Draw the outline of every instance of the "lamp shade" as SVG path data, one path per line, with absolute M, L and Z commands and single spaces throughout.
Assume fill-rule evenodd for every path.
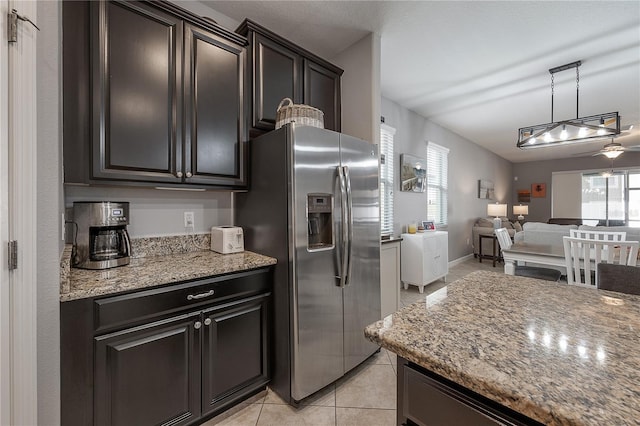
M 507 215 L 507 204 L 500 204 L 496 203 L 494 204 L 489 204 L 487 208 L 487 214 L 490 216 L 498 217 Z
M 514 204 L 513 209 L 513 214 L 516 215 L 528 215 L 528 206 L 526 205 L 519 205 L 515 206 Z

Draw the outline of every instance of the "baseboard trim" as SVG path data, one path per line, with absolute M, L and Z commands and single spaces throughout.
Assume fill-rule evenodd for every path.
M 474 257 L 473 253 L 471 253 L 467 255 L 454 260 L 449 262 L 448 264 L 449 268 L 450 268 L 466 261 Z

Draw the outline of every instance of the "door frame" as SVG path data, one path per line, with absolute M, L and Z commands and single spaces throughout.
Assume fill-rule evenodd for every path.
M 0 168 L 4 184 L 0 187 L 2 208 L 1 213 L 3 253 L 7 253 L 7 240 L 18 240 L 18 268 L 9 272 L 5 255 L 2 260 L 2 321 L 2 369 L 9 368 L 8 382 L 2 381 L 0 424 L 8 418 L 7 424 L 37 424 L 37 249 L 37 30 L 26 22 L 18 21 L 18 43 L 8 43 L 4 26 L 0 50 L 7 60 L 1 62 L 8 65 L 2 71 L 0 92 L 7 95 L 0 108 L 0 120 L 6 120 L 0 139 Z M 12 8 L 37 23 L 37 3 L 26 0 L 0 0 L 0 19 L 6 27 L 8 13 Z
M 8 169 L 8 157 L 9 153 L 8 144 L 8 45 L 3 40 L 0 44 L 0 183 L 0 241 L 3 255 L 0 270 L 0 378 L 0 424 L 10 424 L 10 411 L 11 403 L 10 390 L 11 386 L 10 335 L 9 293 L 10 277 L 5 252 L 9 238 L 8 203 L 9 178 Z M 7 34 L 7 13 L 9 9 L 8 0 L 0 0 L 0 34 Z

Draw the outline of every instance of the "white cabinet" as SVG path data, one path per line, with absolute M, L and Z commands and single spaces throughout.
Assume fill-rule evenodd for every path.
M 384 242 L 381 245 L 380 281 L 381 291 L 381 319 L 397 311 L 400 304 L 400 249 L 401 251 L 400 240 L 396 241 Z
M 424 290 L 424 286 L 440 278 L 445 278 L 448 273 L 448 233 L 444 231 L 433 231 L 429 232 L 412 234 L 402 234 L 401 279 L 406 290 L 409 284 L 418 286 L 421 294 Z

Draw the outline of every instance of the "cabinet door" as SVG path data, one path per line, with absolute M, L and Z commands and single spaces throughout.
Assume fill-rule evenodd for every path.
M 243 93 L 245 51 L 243 47 L 225 40 L 213 34 L 187 24 L 185 24 L 185 147 L 185 182 L 237 186 L 246 185 L 246 169 L 243 103 Z
M 94 395 L 95 425 L 152 425 L 165 424 L 180 425 L 188 423 L 200 415 L 200 355 L 199 331 L 195 328 L 199 313 L 194 313 L 129 329 L 95 338 L 95 378 Z
M 176 83 L 182 80 L 181 71 L 182 21 L 177 18 L 144 4 L 119 2 L 91 3 L 92 66 L 93 88 L 92 151 L 92 176 L 98 178 L 168 182 L 180 181 L 178 174 L 181 161 L 181 147 L 177 146 L 181 129 L 180 85 Z
M 301 56 L 272 40 L 260 34 L 253 33 L 253 114 L 252 127 L 259 129 L 270 130 L 275 128 L 277 107 L 283 98 L 290 98 L 296 103 L 302 103 L 301 75 L 302 65 Z
M 324 128 L 340 132 L 341 130 L 341 104 L 340 81 L 340 75 L 335 72 L 309 60 L 304 60 L 304 103 L 324 111 Z
M 233 398 L 233 393 L 254 385 L 264 385 L 268 382 L 267 351 L 268 338 L 267 331 L 267 307 L 268 295 L 246 299 L 242 302 L 219 307 L 204 312 L 204 333 L 202 353 L 202 403 L 203 415 L 218 408 Z

